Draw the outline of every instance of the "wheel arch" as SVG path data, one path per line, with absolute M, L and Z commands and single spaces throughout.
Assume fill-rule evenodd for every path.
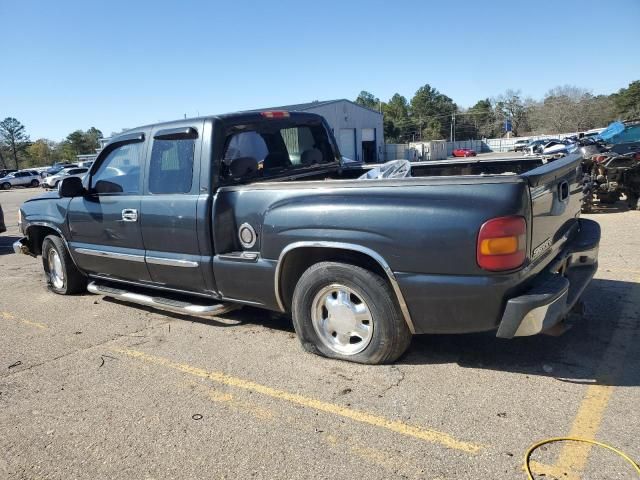
M 67 249 L 72 260 L 75 266 L 78 267 L 69 247 L 68 243 L 61 230 L 57 226 L 44 222 L 33 222 L 28 225 L 25 231 L 25 233 L 29 240 L 29 246 L 32 253 L 37 256 L 42 254 L 42 245 L 45 238 L 49 235 L 54 235 L 60 237 L 64 245 Z
M 415 333 L 415 329 L 405 300 L 393 271 L 381 255 L 370 248 L 355 244 L 336 242 L 295 242 L 285 247 L 280 254 L 276 268 L 274 283 L 276 300 L 281 311 L 290 311 L 294 288 L 303 272 L 314 264 L 325 261 L 336 261 L 356 265 L 374 272 L 387 280 L 392 288 L 403 316 L 411 333 Z

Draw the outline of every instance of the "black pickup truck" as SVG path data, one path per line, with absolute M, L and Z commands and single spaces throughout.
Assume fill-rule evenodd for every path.
M 579 218 L 581 195 L 581 157 L 574 155 L 546 164 L 534 157 L 497 160 L 468 159 L 411 164 L 408 178 L 384 178 L 362 165 L 345 167 L 328 124 L 318 115 L 280 111 L 255 111 L 171 122 L 132 129 L 110 140 L 84 179 L 66 178 L 57 189 L 22 204 L 20 224 L 24 237 L 14 244 L 14 251 L 42 257 L 49 288 L 60 295 L 88 291 L 186 314 L 216 315 L 245 304 L 290 314 L 304 349 L 324 356 L 365 363 L 394 362 L 408 347 L 412 334 L 494 331 L 502 338 L 538 334 L 562 322 L 596 272 L 600 231 L 596 222 Z

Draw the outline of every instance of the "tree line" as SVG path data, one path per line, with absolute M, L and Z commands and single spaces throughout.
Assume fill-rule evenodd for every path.
M 499 96 L 480 100 L 468 109 L 461 108 L 449 97 L 428 84 L 419 88 L 410 100 L 398 93 L 394 94 L 386 103 L 370 92 L 362 91 L 355 100 L 358 104 L 382 112 L 384 116 L 384 135 L 387 143 L 404 143 L 414 141 L 441 140 L 462 140 L 500 137 L 505 135 L 508 122 L 514 136 L 577 132 L 605 126 L 614 120 L 640 118 L 640 81 L 635 81 L 611 95 L 594 95 L 588 90 L 573 86 L 561 86 L 550 89 L 540 101 L 525 96 L 518 90 L 508 90 Z
M 44 138 L 31 141 L 24 125 L 14 117 L 8 117 L 0 122 L 0 168 L 14 168 L 18 169 L 51 165 L 57 162 L 72 162 L 76 160 L 76 155 L 93 153 L 100 146 L 99 141 L 104 136 L 99 129 L 92 127 L 85 131 L 77 130 L 71 133 L 61 142 L 57 142 Z

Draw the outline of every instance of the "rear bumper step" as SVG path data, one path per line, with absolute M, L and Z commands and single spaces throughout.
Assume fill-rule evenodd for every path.
M 208 317 L 214 317 L 241 308 L 241 305 L 228 303 L 202 304 L 196 304 L 165 297 L 148 295 L 102 284 L 95 282 L 90 282 L 86 289 L 91 293 L 106 296 L 124 301 L 138 304 L 185 315 Z

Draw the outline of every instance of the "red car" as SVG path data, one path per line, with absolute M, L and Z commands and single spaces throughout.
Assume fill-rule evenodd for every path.
M 458 149 L 454 149 L 452 152 L 452 156 L 455 157 L 466 157 L 475 156 L 477 155 L 476 151 L 473 150 L 468 148 L 460 148 Z

